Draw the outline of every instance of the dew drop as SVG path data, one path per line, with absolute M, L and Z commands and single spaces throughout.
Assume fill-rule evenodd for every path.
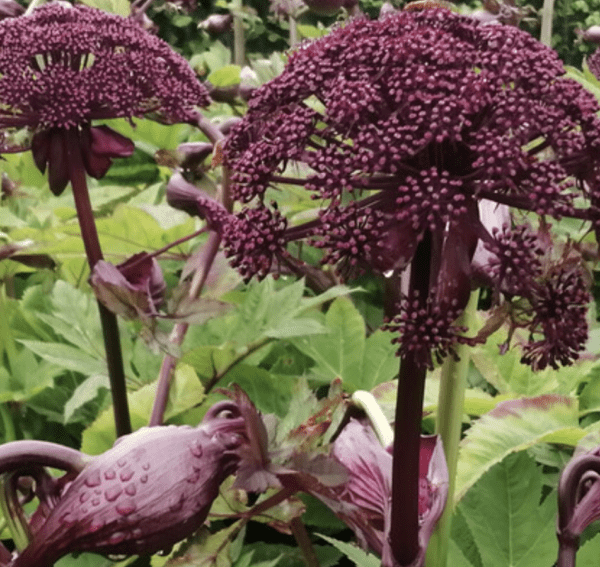
M 96 506 L 100 505 L 101 501 L 99 498 L 94 498 L 91 500 L 91 504 L 94 506 Z
M 189 476 L 186 479 L 188 483 L 196 483 L 199 481 L 200 477 L 200 471 L 199 469 L 195 469 L 193 473 Z
M 89 498 L 90 497 L 90 493 L 86 492 L 82 492 L 84 493 L 81 493 L 79 499 L 82 504 L 86 502 Z
M 63 523 L 70 523 L 73 521 L 73 517 L 71 513 L 69 512 L 64 513 L 59 519 L 60 522 Z
M 104 472 L 104 476 L 106 480 L 113 480 L 116 476 L 116 474 L 114 470 L 112 469 L 110 469 Z
M 136 539 L 140 539 L 143 535 L 143 530 L 140 528 L 136 528 L 132 530 L 132 537 Z
M 127 463 L 127 459 L 123 458 L 122 458 L 117 461 L 117 465 L 120 467 L 121 467 L 125 466 Z
M 147 462 L 143 464 L 142 467 L 143 470 L 148 471 L 150 468 L 150 464 L 151 463 Z
M 122 488 L 119 486 L 113 486 L 111 487 L 105 491 L 104 495 L 107 501 L 111 502 L 117 499 L 122 492 Z
M 185 498 L 183 493 L 179 497 L 175 497 L 171 498 L 168 505 L 169 505 L 169 510 L 172 512 L 177 512 L 182 509 L 184 502 Z
M 121 481 L 126 482 L 130 480 L 133 476 L 134 475 L 134 471 L 129 467 L 127 467 L 120 472 L 119 477 Z
M 190 445 L 190 450 L 192 454 L 192 455 L 198 458 L 202 457 L 203 453 L 203 449 L 202 446 L 198 440 L 194 440 Z
M 98 486 L 101 484 L 101 480 L 99 471 L 91 471 L 86 477 L 84 481 L 85 485 L 91 488 Z
M 142 483 L 146 483 L 148 480 L 148 476 L 147 474 L 143 474 L 142 476 L 141 474 L 140 481 Z
M 94 519 L 96 520 L 92 520 L 92 522 L 89 527 L 88 530 L 90 533 L 94 533 L 98 531 L 104 527 L 105 523 L 105 521 L 101 519 Z
M 120 532 L 116 531 L 118 532 L 113 532 L 110 536 L 108 540 L 109 544 L 114 545 L 120 543 L 125 540 L 126 536 L 126 532 Z
M 125 493 L 130 496 L 134 496 L 136 493 L 136 485 L 133 483 L 131 483 L 125 486 Z
M 116 505 L 116 510 L 119 514 L 123 516 L 127 516 L 131 514 L 136 511 L 136 505 L 132 499 L 125 499 Z

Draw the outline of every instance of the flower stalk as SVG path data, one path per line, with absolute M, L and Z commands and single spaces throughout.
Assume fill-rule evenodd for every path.
M 442 365 L 439 396 L 437 409 L 436 432 L 442 439 L 449 474 L 448 497 L 446 506 L 430 542 L 427 557 L 428 565 L 438 567 L 446 567 L 452 518 L 454 511 L 454 495 L 459 447 L 461 436 L 462 419 L 464 411 L 464 399 L 470 359 L 469 352 L 470 346 L 462 344 L 456 346 L 455 350 L 457 358 L 447 357 Z M 472 328 L 471 323 L 472 316 L 476 310 L 479 292 L 474 290 L 464 311 L 458 319 L 457 324 L 462 327 Z
M 90 270 L 103 258 L 88 190 L 85 170 L 81 154 L 79 138 L 76 129 L 65 130 L 66 144 L 69 166 L 69 175 L 74 197 L 81 234 Z M 116 315 L 106 308 L 102 303 L 98 301 L 99 310 L 105 348 L 117 437 L 131 433 L 131 424 L 128 404 L 122 352 L 118 324 Z
M 408 352 L 401 357 L 398 381 L 394 434 L 391 531 L 389 541 L 394 558 L 402 567 L 412 565 L 419 553 L 419 464 L 422 411 L 427 368 L 419 362 L 414 352 Z M 432 240 L 430 232 L 426 232 L 424 237 L 417 247 L 411 266 L 409 293 L 418 294 L 419 297 L 428 297 L 432 255 Z

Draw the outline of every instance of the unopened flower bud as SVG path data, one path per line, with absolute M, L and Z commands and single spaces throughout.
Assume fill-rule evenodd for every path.
M 126 318 L 151 317 L 157 315 L 157 310 L 163 302 L 166 285 L 160 268 L 155 259 L 146 253 L 138 253 L 117 266 L 104 261 L 99 261 L 94 267 L 90 280 L 92 286 L 99 300 L 113 312 Z
M 11 17 L 15 17 L 19 16 L 23 14 L 25 10 L 23 7 L 13 0 L 0 0 L 0 20 Z
M 581 40 L 586 41 L 593 43 L 600 44 L 600 26 L 595 25 L 585 30 L 577 29 L 576 28 L 575 32 Z
M 152 554 L 170 547 L 195 532 L 203 523 L 224 479 L 235 470 L 238 462 L 238 450 L 245 428 L 243 418 L 232 410 L 209 413 L 200 427 L 172 426 L 143 428 L 118 440 L 110 450 L 97 457 L 80 473 L 66 490 L 28 546 L 12 563 L 11 567 L 49 567 L 63 555 L 73 552 L 89 551 L 109 555 Z
M 177 148 L 177 152 L 181 157 L 181 167 L 184 169 L 195 169 L 209 156 L 210 156 L 213 150 L 213 144 L 206 142 L 189 142 L 180 144 Z
M 212 35 L 219 35 L 226 32 L 231 31 L 232 27 L 233 18 L 231 14 L 213 14 L 199 24 L 198 27 L 205 30 Z

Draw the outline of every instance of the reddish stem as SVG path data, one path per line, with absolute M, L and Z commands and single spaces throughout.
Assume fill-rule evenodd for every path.
M 419 552 L 419 463 L 422 409 L 426 374 L 428 370 L 409 353 L 401 358 L 397 394 L 397 400 L 394 431 L 393 471 L 392 486 L 392 514 L 389 541 L 392 552 L 399 565 L 408 566 L 412 564 Z M 423 300 L 428 297 L 431 261 L 431 234 L 426 234 L 424 239 L 418 246 L 411 266 L 410 295 L 417 293 Z
M 87 186 L 86 175 L 81 153 L 81 144 L 78 129 L 70 129 L 64 131 L 69 167 L 69 176 L 73 192 L 81 233 L 88 262 L 91 271 L 97 262 L 103 259 L 94 217 Z M 117 319 L 115 315 L 100 302 L 98 302 L 100 316 L 103 333 L 117 436 L 125 435 L 131 432 L 131 427 L 127 397 L 125 375 Z

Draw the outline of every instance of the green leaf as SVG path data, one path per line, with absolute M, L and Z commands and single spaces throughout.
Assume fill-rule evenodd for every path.
M 26 222 L 14 214 L 9 210 L 5 207 L 0 207 L 0 227 L 7 228 L 14 228 L 27 226 Z
M 102 359 L 93 357 L 84 352 L 80 349 L 72 346 L 61 343 L 48 343 L 39 341 L 23 340 L 18 341 L 30 350 L 45 360 L 61 367 L 81 373 L 89 376 L 107 373 L 106 361 Z
M 233 557 L 233 542 L 243 530 L 243 521 L 239 520 L 230 526 L 215 533 L 210 533 L 206 527 L 201 528 L 195 535 L 184 543 L 171 559 L 165 563 L 165 567 L 231 567 L 236 557 Z
M 93 455 L 102 453 L 112 447 L 116 438 L 113 409 L 111 406 L 100 414 L 96 420 L 83 432 L 81 450 L 86 453 Z M 147 425 L 156 392 L 156 383 L 152 383 L 147 385 L 132 393 L 128 393 L 128 397 L 132 427 L 134 431 L 142 427 Z
M 456 501 L 460 500 L 471 486 L 490 468 L 504 459 L 508 454 L 520 451 L 544 439 L 550 434 L 563 430 L 577 427 L 577 404 L 572 398 L 549 394 L 532 398 L 525 398 L 500 402 L 495 409 L 484 415 L 472 425 L 461 442 L 456 482 Z
M 204 388 L 194 369 L 189 365 L 180 362 L 176 367 L 169 391 L 169 395 L 167 405 L 165 412 L 165 421 L 184 412 L 193 407 L 201 403 L 205 397 Z
M 381 560 L 375 556 L 364 551 L 352 544 L 340 541 L 322 534 L 316 534 L 321 538 L 328 542 L 335 547 L 359 567 L 380 567 L 381 563 Z
M 225 387 L 235 383 L 242 387 L 259 410 L 265 413 L 274 413 L 280 416 L 285 415 L 292 399 L 292 391 L 296 382 L 291 376 L 276 376 L 261 368 L 245 364 L 238 364 L 228 372 L 219 384 L 219 386 Z
M 598 534 L 591 539 L 585 542 L 580 548 L 577 553 L 577 567 L 598 567 L 600 554 L 600 534 Z
M 460 548 L 454 540 L 450 540 L 448 550 L 448 565 L 451 565 L 453 567 L 473 567 L 472 563 L 470 563 L 463 553 Z
M 82 382 L 74 391 L 72 396 L 65 405 L 64 410 L 64 422 L 68 423 L 71 419 L 76 411 L 78 409 L 86 403 L 96 398 L 100 389 L 104 389 L 108 390 L 110 388 L 109 377 L 105 374 L 100 374 L 91 376 Z
M 391 380 L 397 376 L 399 371 L 399 359 L 396 355 L 397 348 L 391 341 L 394 336 L 394 333 L 378 330 L 369 336 L 366 340 L 362 370 L 362 376 L 363 384 L 360 388 L 369 390 L 377 385 Z
M 552 565 L 557 553 L 557 543 L 555 535 L 557 502 L 555 493 L 548 495 L 540 505 L 544 477 L 542 471 L 536 466 L 535 461 L 524 452 L 509 456 L 489 470 L 469 491 L 459 506 L 472 532 L 480 552 L 484 567 L 529 567 L 533 565 L 546 566 Z
M 241 67 L 238 65 L 233 65 L 226 65 L 210 73 L 207 79 L 214 87 L 226 87 L 240 84 L 240 77 Z
M 317 364 L 316 372 L 322 381 L 329 382 L 338 377 L 342 379 L 345 386 L 353 390 L 358 389 L 363 389 L 365 381 L 370 382 L 370 377 L 362 376 L 363 359 L 366 340 L 366 330 L 363 318 L 348 298 L 338 298 L 333 302 L 328 311 L 325 318 L 326 328 L 330 332 L 326 335 L 310 336 L 297 339 L 293 342 L 302 352 L 314 359 Z
M 236 358 L 238 353 L 233 345 L 229 344 L 225 344 L 220 346 L 203 346 L 197 347 L 187 352 L 181 357 L 180 361 L 193 367 L 204 385 L 217 376 L 223 374 Z
M 125 17 L 129 16 L 131 12 L 131 7 L 128 0 L 81 0 L 82 3 L 88 6 L 98 9 Z

